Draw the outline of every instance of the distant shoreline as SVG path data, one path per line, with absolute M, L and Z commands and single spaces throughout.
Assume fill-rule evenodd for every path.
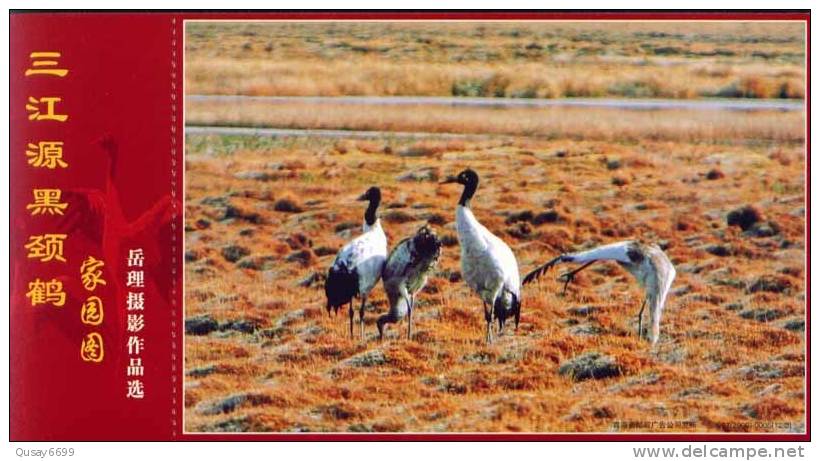
M 268 96 L 195 94 L 186 96 L 186 100 L 193 102 L 239 102 L 248 101 L 274 104 L 281 103 L 373 105 L 404 105 L 506 107 L 562 107 L 585 108 L 603 108 L 625 110 L 689 110 L 786 111 L 801 111 L 805 109 L 805 100 L 791 99 L 762 99 L 742 98 L 732 99 L 720 98 L 698 99 L 638 99 L 616 98 L 556 98 L 552 99 L 524 98 L 449 97 L 409 96 Z

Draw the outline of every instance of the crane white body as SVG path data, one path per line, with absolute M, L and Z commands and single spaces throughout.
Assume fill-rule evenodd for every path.
M 514 315 L 516 330 L 520 319 L 521 300 L 520 295 L 520 278 L 516 259 L 508 245 L 492 233 L 476 219 L 470 208 L 470 201 L 477 189 L 479 182 L 478 174 L 470 169 L 466 169 L 457 176 L 448 178 L 444 183 L 458 183 L 465 186 L 456 208 L 456 227 L 461 253 L 461 262 L 462 276 L 469 287 L 482 299 L 487 327 L 486 334 L 487 342 L 492 342 L 492 321 L 498 318 L 500 334 L 503 330 L 507 315 Z
M 368 295 L 380 279 L 387 257 L 387 240 L 379 219 L 373 226 L 364 225 L 365 232 L 347 243 L 338 253 L 331 268 L 337 270 L 341 269 L 354 270 L 358 274 L 357 289 L 359 296 Z
M 364 310 L 368 295 L 381 278 L 387 256 L 387 239 L 377 215 L 377 211 L 381 198 L 381 191 L 376 187 L 372 187 L 357 200 L 370 202 L 366 211 L 362 234 L 352 240 L 341 248 L 328 271 L 325 286 L 325 292 L 327 299 L 327 309 L 329 313 L 333 310 L 338 311 L 339 307 L 349 303 L 350 335 L 353 336 L 353 298 L 358 297 L 362 300 L 359 312 L 361 335 L 364 339 Z
M 512 309 L 512 296 L 520 297 L 520 277 L 516 259 L 512 251 L 506 243 L 492 233 L 477 220 L 471 210 L 467 207 L 459 205 L 456 211 L 456 225 L 461 254 L 461 264 L 462 276 L 470 288 L 479 295 L 483 302 L 493 306 L 499 296 L 503 298 L 504 306 L 507 310 Z

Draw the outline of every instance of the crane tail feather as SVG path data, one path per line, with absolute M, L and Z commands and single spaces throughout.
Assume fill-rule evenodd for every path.
M 550 268 L 556 264 L 561 260 L 561 256 L 559 256 L 540 266 L 526 275 L 522 281 L 522 285 L 528 284 L 534 281 L 540 277 L 547 272 Z

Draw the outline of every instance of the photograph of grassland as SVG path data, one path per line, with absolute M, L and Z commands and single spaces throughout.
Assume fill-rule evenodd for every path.
M 806 419 L 806 211 L 805 26 L 796 22 L 187 22 L 185 26 L 185 267 L 184 430 L 190 432 L 479 432 L 483 433 L 804 432 Z M 646 292 L 622 263 L 600 262 L 579 273 L 566 285 L 561 275 L 581 265 L 556 266 L 520 289 L 520 322 L 487 341 L 484 309 L 464 270 L 461 249 L 467 243 L 461 203 L 514 254 L 520 278 L 551 259 L 618 242 L 641 240 L 663 252 L 675 268 L 656 343 L 638 334 L 637 316 Z M 348 243 L 373 229 L 366 212 L 374 185 L 381 191 L 376 214 L 390 253 L 426 225 L 437 237 L 441 252 L 413 301 L 411 337 L 406 316 L 380 333 L 379 318 L 392 309 L 386 282 L 377 282 L 366 297 L 363 338 L 359 329 L 359 299 L 354 299 L 356 328 L 351 338 L 347 303 L 336 314 L 327 308 L 334 264 Z M 463 201 L 468 185 L 453 182 L 469 169 L 481 178 L 474 195 Z
M 805 83 L 805 37 L 803 24 L 778 22 L 685 22 L 674 23 L 642 22 L 473 23 L 357 22 L 296 23 L 189 23 L 186 33 L 186 90 L 191 94 L 224 94 L 304 96 L 380 95 L 385 96 L 471 96 L 524 98 L 594 97 L 687 98 L 712 97 L 745 98 L 803 98 Z

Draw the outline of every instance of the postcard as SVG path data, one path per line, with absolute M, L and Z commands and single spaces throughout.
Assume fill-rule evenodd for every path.
M 809 441 L 809 334 L 808 11 L 730 12 L 116 12 L 18 11 L 10 14 L 11 179 L 10 438 L 17 441 L 376 440 L 630 440 Z

